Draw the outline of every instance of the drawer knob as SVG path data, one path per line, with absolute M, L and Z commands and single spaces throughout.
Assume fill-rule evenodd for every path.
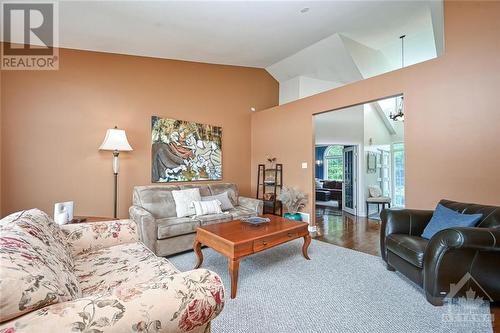
M 292 237 L 292 233 L 289 232 L 287 235 L 289 236 L 287 237 Z
M 263 245 L 266 246 L 267 244 L 267 242 L 265 241 L 263 241 Z

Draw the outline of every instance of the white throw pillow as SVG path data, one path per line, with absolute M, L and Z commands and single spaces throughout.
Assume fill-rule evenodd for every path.
M 213 200 L 209 201 L 194 201 L 193 204 L 195 211 L 196 216 L 199 216 L 213 214 L 220 214 L 222 213 L 221 206 L 221 202 L 218 200 Z
M 211 201 L 216 200 L 220 201 L 222 210 L 225 211 L 229 210 L 234 209 L 234 207 L 229 198 L 228 191 L 214 195 L 202 197 L 202 201 Z
M 195 214 L 195 210 L 192 204 L 195 201 L 201 201 L 201 197 L 200 195 L 199 188 L 191 188 L 193 189 L 177 190 L 173 190 L 172 193 L 175 202 L 176 208 L 177 217 L 183 217 L 190 216 Z
M 382 191 L 380 187 L 377 185 L 369 185 L 368 188 L 370 196 L 371 197 L 377 198 L 381 196 L 382 195 Z

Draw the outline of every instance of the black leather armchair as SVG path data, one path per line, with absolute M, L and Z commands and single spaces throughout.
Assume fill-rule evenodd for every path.
M 441 231 L 428 240 L 420 237 L 424 229 L 432 217 L 433 211 L 405 209 L 388 209 L 383 211 L 381 216 L 382 223 L 380 237 L 381 254 L 389 270 L 397 270 L 414 282 L 424 288 L 427 300 L 434 305 L 443 305 L 443 299 L 450 291 L 451 284 L 456 284 L 468 273 L 475 279 L 466 283 L 476 283 L 482 288 L 484 293 L 495 301 L 500 301 L 500 207 L 461 203 L 442 199 L 440 203 L 446 207 L 469 214 L 482 213 L 483 217 L 475 228 L 452 228 Z M 466 285 L 456 296 L 464 296 L 463 292 L 468 289 Z

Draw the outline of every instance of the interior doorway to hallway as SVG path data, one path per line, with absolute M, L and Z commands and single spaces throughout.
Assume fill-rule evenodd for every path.
M 405 202 L 404 133 L 404 120 L 403 97 L 399 96 L 314 115 L 315 133 L 315 198 L 316 218 L 322 214 L 339 216 L 345 214 L 377 220 L 381 209 L 389 206 L 404 207 Z

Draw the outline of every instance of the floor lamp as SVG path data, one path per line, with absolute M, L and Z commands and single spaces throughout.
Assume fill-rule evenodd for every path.
M 117 195 L 119 166 L 119 161 L 118 156 L 121 151 L 132 151 L 132 148 L 128 142 L 125 131 L 121 129 L 118 129 L 115 125 L 115 128 L 107 130 L 105 138 L 103 142 L 99 148 L 101 150 L 113 151 L 113 162 L 114 184 L 114 218 L 117 218 L 117 213 L 118 199 Z

